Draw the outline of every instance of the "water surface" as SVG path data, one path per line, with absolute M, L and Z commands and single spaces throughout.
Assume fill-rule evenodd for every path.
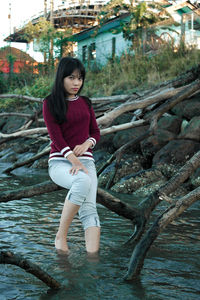
M 65 195 L 64 190 L 45 195 L 32 197 L 0 204 L 0 237 L 1 249 L 15 252 L 36 263 L 62 284 L 66 288 L 59 291 L 53 291 L 35 277 L 16 266 L 8 265 L 0 265 L 0 300 L 17 299 L 23 300 L 48 299 L 71 300 L 124 299 L 128 300 L 147 299 L 170 299 L 193 300 L 200 299 L 200 262 L 199 258 L 200 248 L 200 227 L 199 212 L 200 204 L 196 203 L 177 220 L 168 226 L 152 246 L 145 261 L 141 276 L 137 281 L 129 283 L 123 281 L 123 277 L 126 272 L 132 250 L 126 248 L 122 245 L 128 238 L 132 232 L 132 227 L 129 221 L 116 215 L 99 204 L 98 209 L 102 226 L 101 249 L 98 258 L 92 259 L 86 255 L 84 243 L 84 235 L 79 219 L 75 218 L 69 232 L 69 244 L 71 251 L 69 256 L 59 255 L 54 248 L 54 240 Z M 0 191 L 8 190 L 39 183 L 48 179 L 48 173 L 29 169 L 22 168 L 15 171 L 13 176 L 0 175 Z M 0 170 L 6 168 L 5 164 L 0 164 Z M 130 196 L 127 202 L 131 203 Z

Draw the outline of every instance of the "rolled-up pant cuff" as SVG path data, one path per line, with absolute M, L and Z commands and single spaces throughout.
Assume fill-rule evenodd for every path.
M 89 216 L 85 218 L 81 219 L 83 228 L 85 230 L 90 227 L 101 227 L 100 224 L 99 218 L 98 215 L 92 215 L 90 216 Z
M 77 194 L 69 192 L 67 195 L 67 200 L 68 200 L 72 203 L 76 205 L 81 206 L 85 199 L 85 197 L 81 196 L 79 195 L 81 194 Z

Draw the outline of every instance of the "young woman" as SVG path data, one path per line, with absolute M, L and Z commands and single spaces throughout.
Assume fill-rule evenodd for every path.
M 49 174 L 51 178 L 56 184 L 69 190 L 64 203 L 59 226 L 55 241 L 55 245 L 56 249 L 68 252 L 67 235 L 69 227 L 74 217 L 78 213 L 85 232 L 86 249 L 88 253 L 95 253 L 99 250 L 100 232 L 100 224 L 96 206 L 97 179 L 92 150 L 100 137 L 100 133 L 92 106 L 90 100 L 86 97 L 78 96 L 83 86 L 85 77 L 85 69 L 81 62 L 77 59 L 69 57 L 65 57 L 60 60 L 52 92 L 43 102 L 43 114 L 50 138 L 52 142 L 49 160 Z

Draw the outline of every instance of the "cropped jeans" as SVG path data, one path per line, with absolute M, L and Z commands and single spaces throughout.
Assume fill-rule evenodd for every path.
M 53 159 L 49 161 L 49 175 L 53 182 L 62 187 L 69 190 L 67 196 L 67 200 L 75 204 L 80 206 L 78 213 L 84 229 L 85 230 L 90 227 L 100 227 L 100 223 L 99 218 L 96 207 L 97 180 L 96 170 L 95 165 L 93 160 L 86 159 L 82 158 L 84 159 L 80 159 L 81 163 L 88 169 L 88 175 L 83 170 L 79 170 L 77 174 L 75 175 L 70 174 L 69 172 L 72 167 L 72 165 L 69 161 Z

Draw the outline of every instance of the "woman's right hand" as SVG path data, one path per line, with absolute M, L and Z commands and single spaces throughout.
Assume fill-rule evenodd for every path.
M 79 170 L 83 170 L 86 174 L 88 174 L 88 170 L 87 169 L 80 161 L 73 153 L 72 153 L 68 155 L 67 159 L 72 163 L 72 167 L 69 172 L 71 173 L 69 174 L 75 175 L 77 174 Z

